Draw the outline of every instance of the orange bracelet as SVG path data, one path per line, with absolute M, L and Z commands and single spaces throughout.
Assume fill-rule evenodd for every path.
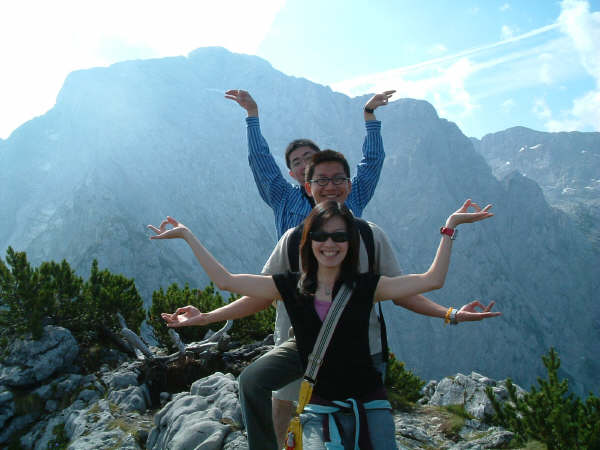
M 447 324 L 450 322 L 450 315 L 452 311 L 453 308 L 451 306 L 445 314 L 444 323 Z

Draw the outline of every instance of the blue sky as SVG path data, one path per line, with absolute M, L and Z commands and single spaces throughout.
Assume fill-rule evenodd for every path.
M 518 125 L 544 131 L 600 131 L 600 0 L 443 1 L 359 0 L 259 0 L 255 1 L 223 0 L 219 2 L 138 0 L 121 1 L 23 0 L 0 4 L 0 56 L 4 65 L 0 75 L 0 138 L 6 138 L 20 124 L 50 109 L 67 74 L 72 70 L 104 65 L 127 59 L 183 55 L 201 46 L 220 45 L 232 51 L 261 56 L 285 74 L 306 78 L 352 96 L 396 88 L 397 96 L 429 100 L 443 117 L 457 123 L 466 135 L 478 137 Z

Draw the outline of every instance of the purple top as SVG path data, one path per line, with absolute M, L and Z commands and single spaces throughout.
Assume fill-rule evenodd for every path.
M 315 298 L 314 303 L 315 309 L 321 320 L 322 321 L 323 321 L 327 314 L 332 304 L 332 302 L 319 300 Z

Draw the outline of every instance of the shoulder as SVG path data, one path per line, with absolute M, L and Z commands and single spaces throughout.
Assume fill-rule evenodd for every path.
M 364 272 L 359 274 L 357 278 L 357 286 L 362 287 L 375 287 L 377 284 L 381 275 L 377 273 L 368 272 Z
M 288 243 L 294 228 L 291 228 L 285 232 L 279 240 L 276 245 L 264 266 L 261 272 L 263 274 L 275 274 L 285 272 L 289 270 L 288 251 Z
M 287 272 L 278 273 L 273 275 L 273 279 L 276 286 L 278 290 L 282 297 L 282 300 L 286 301 L 296 297 L 298 291 L 297 287 L 300 274 L 295 272 L 285 271 Z

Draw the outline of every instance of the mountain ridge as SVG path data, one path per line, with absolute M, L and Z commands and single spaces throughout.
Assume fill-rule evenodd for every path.
M 201 286 L 208 281 L 183 243 L 150 243 L 144 226 L 170 215 L 186 223 L 232 272 L 259 272 L 275 243 L 273 212 L 260 199 L 247 163 L 244 111 L 222 96 L 226 88 L 248 89 L 259 103 L 262 131 L 287 178 L 282 151 L 292 138 L 309 137 L 323 148 L 333 148 L 346 154 L 354 173 L 365 128 L 361 110 L 367 97 L 351 98 L 304 79 L 288 77 L 259 58 L 217 50 L 199 49 L 184 57 L 118 63 L 109 67 L 77 72 L 68 77 L 53 110 L 21 126 L 3 144 L 0 165 L 12 169 L 0 177 L 0 203 L 6 206 L 1 220 L 7 225 L 0 233 L 0 250 L 12 245 L 17 250 L 26 250 L 32 262 L 66 258 L 80 274 L 88 274 L 92 258 L 97 258 L 101 266 L 134 278 L 147 304 L 153 290 L 175 282 Z M 478 371 L 497 379 L 511 376 L 522 385 L 532 384 L 537 374 L 528 362 L 536 360 L 551 346 L 557 347 L 578 393 L 597 388 L 594 375 L 600 368 L 594 357 L 600 350 L 598 310 L 593 301 L 598 282 L 595 250 L 569 217 L 551 208 L 534 183 L 515 175 L 497 178 L 488 162 L 454 123 L 439 117 L 433 106 L 423 100 L 401 99 L 377 110 L 387 155 L 377 191 L 362 217 L 377 223 L 387 232 L 405 273 L 426 271 L 435 252 L 441 223 L 468 197 L 494 205 L 495 219 L 460 230 L 445 288 L 428 296 L 442 304 L 459 306 L 475 298 L 496 301 L 503 318 L 451 328 L 434 319 L 421 317 L 386 303 L 391 345 L 397 356 L 423 378 L 438 378 L 448 373 Z M 578 323 L 577 329 L 568 329 L 564 323 Z

